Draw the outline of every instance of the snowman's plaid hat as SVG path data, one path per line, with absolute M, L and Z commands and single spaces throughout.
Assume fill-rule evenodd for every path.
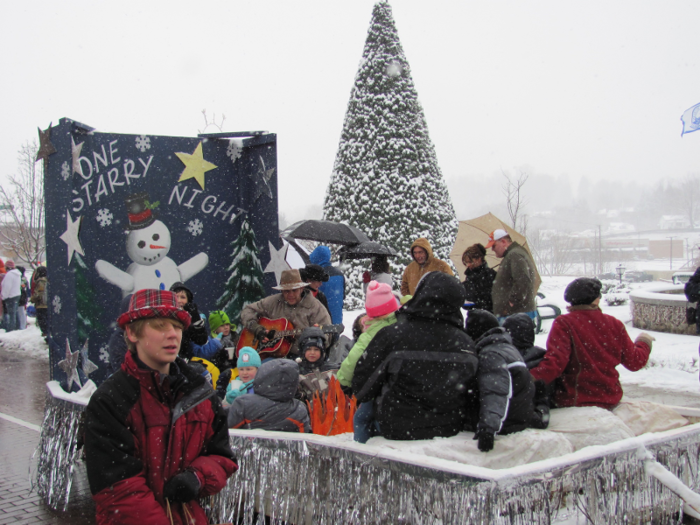
M 174 292 L 154 289 L 143 289 L 134 293 L 131 298 L 128 311 L 119 316 L 117 322 L 121 329 L 125 329 L 126 325 L 139 319 L 160 318 L 169 318 L 177 321 L 183 324 L 183 329 L 187 329 L 191 322 L 191 318 L 190 314 L 178 307 L 176 297 Z

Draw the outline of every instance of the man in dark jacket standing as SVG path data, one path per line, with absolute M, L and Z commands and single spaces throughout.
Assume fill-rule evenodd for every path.
M 127 525 L 156 524 L 196 525 L 209 523 L 198 499 L 218 493 L 237 468 L 230 446 L 225 412 L 211 386 L 178 356 L 183 330 L 190 325 L 190 315 L 177 306 L 175 294 L 169 291 L 139 290 L 132 297 L 129 310 L 121 315 L 117 322 L 126 333 L 129 349 L 121 369 L 105 381 L 92 396 L 86 409 L 85 432 L 85 451 L 89 484 L 96 504 L 96 521 L 98 525 L 118 523 Z
M 454 277 L 441 272 L 430 272 L 421 280 L 412 299 L 400 310 L 402 321 L 382 329 L 376 334 L 357 363 L 351 385 L 360 403 L 374 400 L 376 417 L 382 437 L 398 440 L 413 440 L 452 436 L 463 430 L 468 421 L 473 420 L 473 411 L 478 404 L 475 381 L 478 364 L 473 342 L 462 329 L 463 320 L 460 309 L 464 301 L 464 288 Z
M 531 257 L 523 247 L 512 240 L 508 233 L 502 229 L 497 229 L 491 233 L 486 248 L 491 248 L 497 257 L 503 259 L 500 265 L 492 287 L 493 312 L 500 320 L 510 315 L 521 312 L 525 313 L 532 319 L 536 319 L 536 291 L 534 287 L 536 272 L 534 262 Z

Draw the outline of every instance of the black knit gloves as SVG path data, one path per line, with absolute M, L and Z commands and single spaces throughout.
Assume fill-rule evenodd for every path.
M 478 440 L 478 449 L 482 452 L 488 452 L 492 450 L 494 446 L 495 434 L 487 430 L 483 429 L 478 429 L 474 436 L 473 440 Z
M 163 491 L 163 496 L 172 502 L 185 503 L 197 498 L 201 487 L 199 480 L 196 474 L 190 470 L 186 470 L 170 479 L 165 485 Z

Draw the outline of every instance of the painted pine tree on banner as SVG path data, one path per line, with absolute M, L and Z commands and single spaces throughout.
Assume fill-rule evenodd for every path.
M 430 240 L 436 257 L 448 261 L 457 227 L 457 222 L 449 194 L 438 165 L 434 147 L 430 139 L 426 122 L 412 79 L 408 62 L 401 46 L 389 3 L 382 1 L 375 5 L 360 65 L 350 97 L 335 163 L 324 204 L 324 219 L 348 223 L 361 229 L 373 240 L 394 248 L 401 255 L 391 261 L 395 282 L 399 282 L 404 268 L 410 262 L 409 247 L 416 238 L 425 237 Z M 360 275 L 369 265 L 353 263 L 347 273 L 349 296 L 346 307 L 360 307 L 364 300 L 360 283 Z
M 255 234 L 247 219 L 244 219 L 237 239 L 231 243 L 232 250 L 232 261 L 227 271 L 231 272 L 222 295 L 217 301 L 217 307 L 225 311 L 233 324 L 239 325 L 241 311 L 246 305 L 262 299 L 265 295 L 263 284 L 264 273 L 259 258 L 259 250 L 257 246 Z
M 77 325 L 78 339 L 81 345 L 89 338 L 92 331 L 100 331 L 105 329 L 100 322 L 100 318 L 103 313 L 101 308 L 97 307 L 95 298 L 98 293 L 89 282 L 86 276 L 89 270 L 85 262 L 79 254 L 75 252 L 74 256 L 75 264 L 75 283 L 77 318 L 78 322 Z

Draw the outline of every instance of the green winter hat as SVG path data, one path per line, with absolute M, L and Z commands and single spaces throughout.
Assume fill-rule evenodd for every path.
M 216 337 L 216 332 L 218 328 L 226 324 L 231 324 L 230 320 L 227 314 L 224 311 L 218 310 L 210 313 L 208 319 L 210 327 L 212 337 Z M 235 326 L 232 326 L 232 330 L 236 331 L 235 330 Z

